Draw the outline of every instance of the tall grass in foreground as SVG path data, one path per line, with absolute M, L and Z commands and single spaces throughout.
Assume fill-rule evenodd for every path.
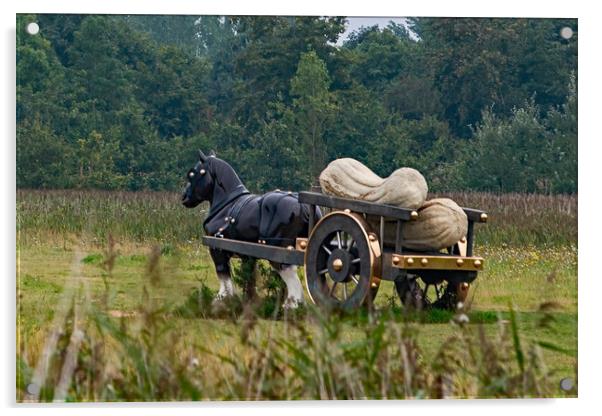
M 204 205 L 194 210 L 185 209 L 180 203 L 180 194 L 167 192 L 124 192 L 67 190 L 63 191 L 19 190 L 17 194 L 17 227 L 21 238 L 34 238 L 43 239 L 53 234 L 60 238 L 75 236 L 90 242 L 103 244 L 110 233 L 119 239 L 140 242 L 160 242 L 183 243 L 199 238 L 202 232 L 202 223 L 208 207 Z M 482 209 L 488 212 L 490 220 L 487 225 L 477 225 L 476 243 L 488 245 L 533 245 L 544 246 L 575 245 L 577 240 L 577 195 L 553 195 L 470 193 L 453 193 L 438 196 L 448 196 L 463 206 Z
M 180 311 L 157 301 L 153 294 L 163 283 L 160 249 L 152 250 L 145 275 L 141 277 L 141 295 L 136 314 L 115 316 L 111 308 L 111 282 L 116 255 L 112 238 L 103 263 L 106 273 L 105 295 L 94 301 L 80 275 L 77 256 L 64 300 L 57 308 L 53 325 L 45 343 L 44 352 L 35 364 L 19 353 L 17 375 L 18 400 L 25 401 L 156 401 L 219 399 L 244 400 L 447 398 L 488 397 L 544 397 L 560 395 L 556 376 L 546 369 L 541 348 L 564 352 L 552 344 L 526 340 L 517 330 L 517 318 L 512 312 L 508 321 L 498 320 L 497 331 L 488 335 L 482 326 L 466 325 L 467 316 L 461 311 L 448 323 L 454 327 L 454 333 L 440 345 L 434 361 L 426 362 L 417 342 L 420 329 L 408 316 L 375 312 L 353 316 L 327 314 L 310 308 L 303 314 L 292 317 L 275 310 L 267 330 L 258 326 L 257 311 L 262 306 L 249 306 L 241 310 L 240 303 L 234 302 L 228 317 L 239 324 L 239 333 L 223 333 L 225 342 L 244 345 L 245 354 L 215 351 L 202 344 L 181 347 L 182 340 L 170 321 Z M 208 317 L 213 317 L 211 290 L 201 288 L 197 307 Z M 546 312 L 554 305 L 542 305 L 540 325 L 550 325 L 554 319 Z M 344 335 L 349 324 L 355 325 L 361 333 L 351 341 Z

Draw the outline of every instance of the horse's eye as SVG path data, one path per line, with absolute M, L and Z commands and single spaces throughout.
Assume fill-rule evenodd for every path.
M 204 175 L 206 173 L 205 169 L 201 169 L 200 172 L 201 175 Z
M 195 174 L 194 172 L 190 172 L 188 176 L 190 177 L 188 178 L 192 178 L 196 175 Z

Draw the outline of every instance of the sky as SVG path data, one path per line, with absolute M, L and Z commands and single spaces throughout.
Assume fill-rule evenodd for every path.
M 341 45 L 348 37 L 352 32 L 358 29 L 363 26 L 366 27 L 372 27 L 370 26 L 378 25 L 381 29 L 387 26 L 391 20 L 396 23 L 405 25 L 406 21 L 405 17 L 348 17 L 347 19 L 349 23 L 346 30 L 343 34 L 338 40 L 337 44 Z

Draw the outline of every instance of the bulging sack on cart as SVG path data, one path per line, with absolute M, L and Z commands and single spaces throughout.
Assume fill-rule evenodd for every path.
M 405 248 L 422 251 L 431 250 L 437 250 L 452 246 L 467 235 L 468 223 L 468 219 L 463 209 L 452 200 L 447 198 L 437 198 L 427 201 L 418 211 L 419 215 L 417 220 L 404 223 L 402 231 Z M 385 243 L 389 243 L 394 244 L 395 238 L 396 225 L 392 225 L 385 228 Z
M 419 251 L 431 251 L 451 247 L 467 235 L 468 219 L 462 208 L 457 205 L 453 200 L 445 198 L 438 198 L 427 201 L 418 211 L 419 215 L 417 220 L 405 222 L 402 231 L 404 248 Z M 386 221 L 384 237 L 384 245 L 395 246 L 396 230 L 396 221 Z M 379 230 L 379 218 L 369 216 L 368 221 L 373 230 Z
M 405 248 L 422 251 L 437 250 L 452 246 L 467 235 L 468 219 L 462 208 L 451 199 L 439 198 L 426 201 L 428 189 L 426 180 L 417 170 L 410 168 L 398 169 L 385 179 L 381 178 L 360 162 L 350 158 L 334 159 L 320 175 L 320 184 L 324 193 L 336 196 L 398 206 L 404 208 L 415 209 L 419 212 L 418 220 L 406 222 L 402 231 Z M 384 241 L 385 245 L 394 245 L 396 229 L 395 223 L 386 223 Z M 368 217 L 368 221 L 373 229 L 378 231 L 379 219 Z
M 421 207 L 426 199 L 428 188 L 425 178 L 415 169 L 406 167 L 398 169 L 386 178 L 381 178 L 360 162 L 351 158 L 343 158 L 332 161 L 321 173 L 319 179 L 323 193 L 345 198 L 356 199 L 377 203 L 388 204 L 416 210 Z

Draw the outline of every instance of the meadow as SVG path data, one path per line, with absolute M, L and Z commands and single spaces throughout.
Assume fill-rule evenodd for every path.
M 464 309 L 457 312 L 427 311 L 418 312 L 401 309 L 392 284 L 381 284 L 374 311 L 363 311 L 350 315 L 324 315 L 310 306 L 290 316 L 279 308 L 284 288 L 263 263 L 257 271 L 261 300 L 253 305 L 243 305 L 236 301 L 218 313 L 209 306 L 218 284 L 206 249 L 199 243 L 204 207 L 193 211 L 181 207 L 177 193 L 19 190 L 17 194 L 17 399 L 21 401 L 100 401 L 360 399 L 507 397 L 552 397 L 577 396 L 577 386 L 566 392 L 558 387 L 562 378 L 577 378 L 577 197 L 515 194 L 460 193 L 448 195 L 463 205 L 487 210 L 490 222 L 477 228 L 475 253 L 486 258 L 486 268 L 477 279 Z

